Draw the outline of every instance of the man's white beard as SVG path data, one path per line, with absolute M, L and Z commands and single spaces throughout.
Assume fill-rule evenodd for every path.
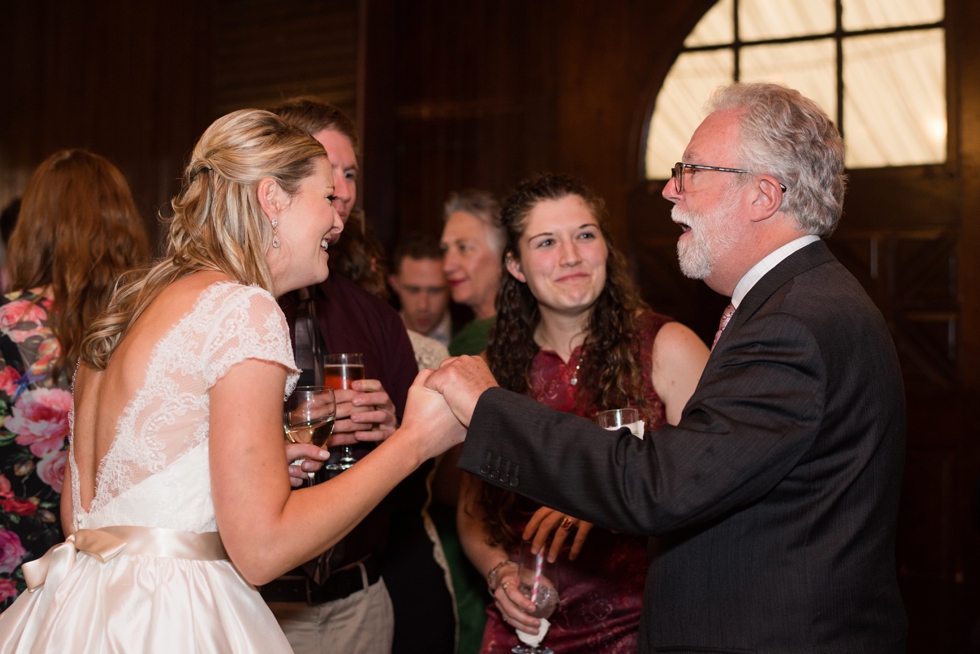
M 736 243 L 736 238 L 730 229 L 726 229 L 732 203 L 727 199 L 708 212 L 682 211 L 676 204 L 672 210 L 672 216 L 681 218 L 682 222 L 690 226 L 691 238 L 687 241 L 678 241 L 677 250 L 681 271 L 686 277 L 694 279 L 706 279 L 712 272 L 715 264 L 720 257 L 732 249 Z

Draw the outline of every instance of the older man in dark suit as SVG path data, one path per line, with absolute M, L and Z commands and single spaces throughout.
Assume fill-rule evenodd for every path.
M 782 86 L 734 84 L 713 95 L 710 114 L 699 127 L 662 194 L 675 205 L 672 217 L 684 230 L 677 246 L 683 272 L 732 297 L 701 380 L 677 427 L 666 426 L 640 442 L 624 430 L 612 435 L 581 419 L 498 389 L 481 361 L 461 357 L 431 376 L 429 385 L 444 394 L 469 433 L 458 465 L 472 474 L 608 528 L 660 536 L 651 552 L 640 638 L 640 652 L 903 652 L 907 625 L 894 571 L 894 534 L 904 454 L 904 393 L 895 351 L 883 319 L 857 281 L 834 258 L 822 241 L 840 218 L 844 191 L 843 144 L 833 125 L 815 103 Z

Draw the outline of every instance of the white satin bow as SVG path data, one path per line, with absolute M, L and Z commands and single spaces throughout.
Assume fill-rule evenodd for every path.
M 102 530 L 94 529 L 92 530 L 80 530 L 67 538 L 65 542 L 51 547 L 40 559 L 22 564 L 22 570 L 28 590 L 32 592 L 46 583 L 51 582 L 55 586 L 61 583 L 76 563 L 76 552 L 80 551 L 93 556 L 104 563 L 120 553 L 126 546 L 126 542 L 119 538 Z

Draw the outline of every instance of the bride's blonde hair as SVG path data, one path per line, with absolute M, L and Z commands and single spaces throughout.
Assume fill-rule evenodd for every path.
M 141 314 L 163 289 L 178 278 L 198 270 L 218 270 L 241 283 L 257 285 L 273 293 L 273 283 L 265 257 L 272 238 L 271 223 L 259 205 L 257 186 L 263 178 L 272 178 L 289 196 L 296 193 L 302 180 L 314 173 L 316 158 L 327 156 L 322 146 L 310 135 L 267 111 L 247 109 L 234 112 L 218 119 L 204 133 L 196 145 L 184 173 L 181 191 L 173 201 L 165 257 L 147 271 L 132 274 L 120 281 L 103 316 L 93 322 L 81 344 L 80 360 L 98 370 L 105 369 L 117 344 Z

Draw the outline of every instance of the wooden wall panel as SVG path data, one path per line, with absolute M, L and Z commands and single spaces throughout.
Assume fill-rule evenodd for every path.
M 957 101 L 954 114 L 960 136 L 957 155 L 961 168 L 958 207 L 961 219 L 962 235 L 959 248 L 958 293 L 962 309 L 959 374 L 962 387 L 975 391 L 980 390 L 980 44 L 980 2 L 962 0 L 948 3 L 952 21 L 956 25 L 953 59 L 957 75 L 954 84 Z
M 368 112 L 376 112 L 366 126 L 365 173 L 367 213 L 382 240 L 390 246 L 399 234 L 417 230 L 441 232 L 442 204 L 450 191 L 473 186 L 502 194 L 531 171 L 553 166 L 552 89 L 549 5 L 511 0 L 502 2 L 369 2 L 367 64 Z M 397 55 L 384 59 L 386 49 L 393 48 Z M 383 156 L 392 159 L 376 167 Z
M 356 114 L 357 48 L 357 0 L 334 0 L 313 3 L 302 0 L 282 0 L 273 4 L 256 0 L 216 0 L 214 26 L 214 54 L 213 58 L 214 110 L 216 116 L 245 107 L 267 108 L 295 95 L 313 95 L 335 104 L 354 118 Z
M 209 6 L 184 0 L 131 3 L 120 0 L 84 1 L 51 0 L 42 3 L 21 1 L 4 3 L 0 25 L 0 88 L 4 88 L 3 115 L 0 119 L 0 204 L 21 193 L 32 170 L 55 149 L 83 147 L 108 157 L 123 171 L 132 186 L 138 206 L 152 226 L 157 209 L 166 203 L 176 189 L 176 181 L 185 154 L 208 122 L 210 103 Z

